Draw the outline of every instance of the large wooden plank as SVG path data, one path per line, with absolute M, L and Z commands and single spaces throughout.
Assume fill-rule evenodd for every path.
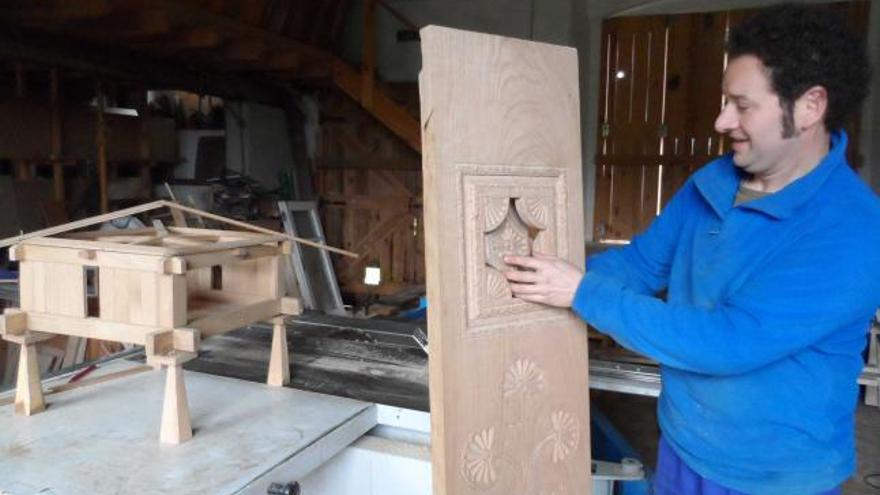
M 46 246 L 35 244 L 28 240 L 16 250 L 17 261 L 32 261 L 66 263 L 72 265 L 123 268 L 160 273 L 164 273 L 166 257 L 99 250 L 85 250 L 54 246 Z
M 258 321 L 265 321 L 281 313 L 281 299 L 270 299 L 248 304 L 228 304 L 212 305 L 204 311 L 190 311 L 189 315 L 192 319 L 188 322 L 187 326 L 198 331 L 203 338 L 233 330 Z
M 431 26 L 421 30 L 423 65 L 421 76 L 427 286 L 429 305 L 433 494 L 487 494 L 590 493 L 587 340 L 585 325 L 568 310 L 554 309 L 513 299 L 494 255 L 504 252 L 528 253 L 533 249 L 555 254 L 583 267 L 582 201 L 577 59 L 574 49 Z
M 142 345 L 146 335 L 159 329 L 159 327 L 106 321 L 96 318 L 82 318 L 29 311 L 27 315 L 27 328 L 31 331 L 53 333 L 92 339 L 97 339 Z

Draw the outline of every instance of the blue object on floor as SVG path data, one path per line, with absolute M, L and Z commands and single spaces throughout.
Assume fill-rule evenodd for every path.
M 650 487 L 651 469 L 645 465 L 641 457 L 606 417 L 596 408 L 591 405 L 591 453 L 593 459 L 611 462 L 619 462 L 624 458 L 631 458 L 642 462 L 646 478 L 639 480 L 616 482 L 615 487 L 615 495 L 647 495 L 652 493 Z
M 406 311 L 400 313 L 400 316 L 404 318 L 416 320 L 422 320 L 426 318 L 427 304 L 427 296 L 420 296 L 419 300 L 419 304 L 416 308 Z

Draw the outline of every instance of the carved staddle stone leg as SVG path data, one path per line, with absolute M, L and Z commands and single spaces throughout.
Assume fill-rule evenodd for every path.
M 290 381 L 289 359 L 286 333 L 287 335 L 286 326 L 282 317 L 273 318 L 273 338 L 267 380 L 267 385 L 272 386 L 281 386 L 288 385 Z
M 161 443 L 178 444 L 184 442 L 192 438 L 192 432 L 183 374 L 182 365 L 168 365 L 166 373 L 166 382 L 160 436 Z
M 28 344 L 22 343 L 20 347 L 16 392 L 14 408 L 16 414 L 29 416 L 45 410 L 45 406 L 37 357 L 36 344 L 32 343 Z

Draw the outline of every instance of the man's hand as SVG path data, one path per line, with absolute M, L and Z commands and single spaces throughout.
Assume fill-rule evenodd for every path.
M 514 296 L 523 300 L 558 307 L 567 308 L 571 306 L 576 291 L 584 273 L 576 267 L 556 257 L 542 254 L 534 253 L 533 257 L 511 256 L 504 256 L 505 263 L 518 267 L 525 271 L 511 270 L 504 273 L 509 283 Z

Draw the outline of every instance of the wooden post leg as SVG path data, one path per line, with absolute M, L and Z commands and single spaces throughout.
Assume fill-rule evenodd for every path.
M 290 381 L 289 359 L 286 333 L 286 326 L 282 317 L 278 317 L 273 320 L 273 334 L 271 351 L 267 382 L 268 386 L 281 386 L 288 385 Z
M 17 384 L 14 406 L 15 413 L 28 416 L 43 411 L 45 406 L 40 376 L 39 366 L 37 360 L 36 343 L 21 343 L 18 367 Z
M 182 366 L 181 364 L 167 366 L 166 381 L 160 436 L 161 443 L 177 444 L 182 443 L 192 438 L 192 432 Z

